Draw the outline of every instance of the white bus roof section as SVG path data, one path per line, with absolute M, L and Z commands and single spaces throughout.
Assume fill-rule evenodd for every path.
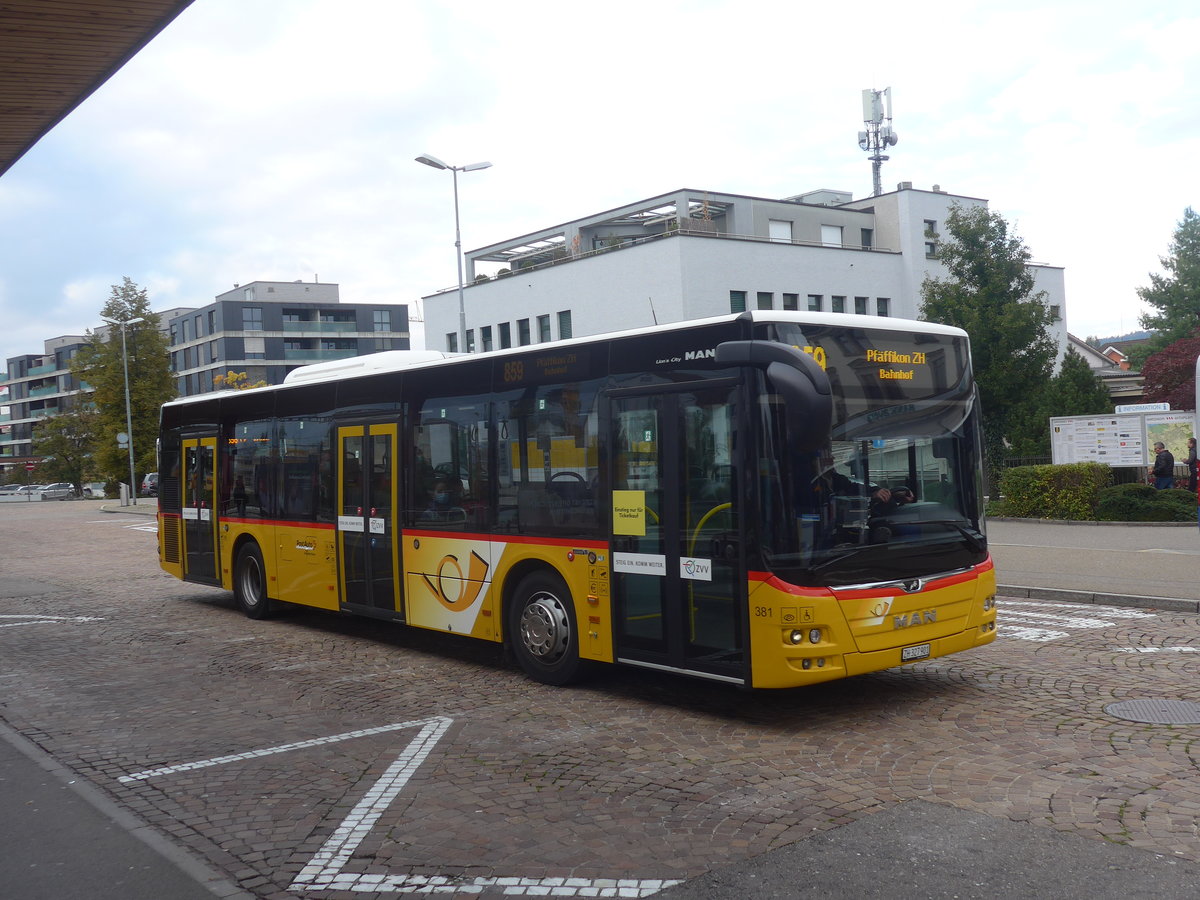
M 425 363 L 464 356 L 445 352 L 425 350 L 392 350 L 344 359 L 327 361 L 298 367 L 285 376 L 283 384 L 313 381 L 322 381 L 340 377 L 348 377 L 386 371 L 394 371 Z

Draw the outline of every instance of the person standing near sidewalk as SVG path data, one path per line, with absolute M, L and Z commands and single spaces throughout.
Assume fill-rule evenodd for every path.
M 1164 442 L 1155 442 L 1154 446 L 1156 457 L 1150 473 L 1154 476 L 1154 487 L 1159 490 L 1168 489 L 1173 486 L 1174 457 L 1165 447 Z
M 1195 494 L 1197 491 L 1197 442 L 1195 437 L 1191 437 L 1187 439 L 1188 454 L 1186 462 L 1188 473 L 1188 489 Z

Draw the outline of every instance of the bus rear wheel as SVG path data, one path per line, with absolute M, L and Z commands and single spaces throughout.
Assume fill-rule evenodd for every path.
M 243 545 L 236 557 L 234 576 L 234 591 L 237 602 L 244 614 L 253 619 L 264 619 L 270 616 L 274 610 L 267 594 L 265 568 L 261 552 L 257 544 L 252 541 Z
M 564 685 L 579 680 L 585 673 L 585 666 L 579 655 L 579 638 L 570 592 L 559 577 L 540 571 L 521 579 L 514 594 L 508 617 L 510 642 L 521 667 L 530 677 L 545 684 Z

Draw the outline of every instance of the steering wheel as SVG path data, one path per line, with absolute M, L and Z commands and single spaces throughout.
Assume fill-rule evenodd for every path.
M 573 471 L 561 471 L 553 474 L 550 479 L 551 482 L 560 479 L 568 479 L 577 481 L 581 483 L 585 481 L 584 477 L 578 473 Z

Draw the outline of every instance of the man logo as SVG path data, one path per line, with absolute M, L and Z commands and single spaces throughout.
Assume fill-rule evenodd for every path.
M 893 626 L 894 630 L 935 623 L 937 618 L 937 613 L 936 609 L 930 609 L 917 613 L 913 613 L 911 616 L 907 614 L 901 614 L 893 617 Z

